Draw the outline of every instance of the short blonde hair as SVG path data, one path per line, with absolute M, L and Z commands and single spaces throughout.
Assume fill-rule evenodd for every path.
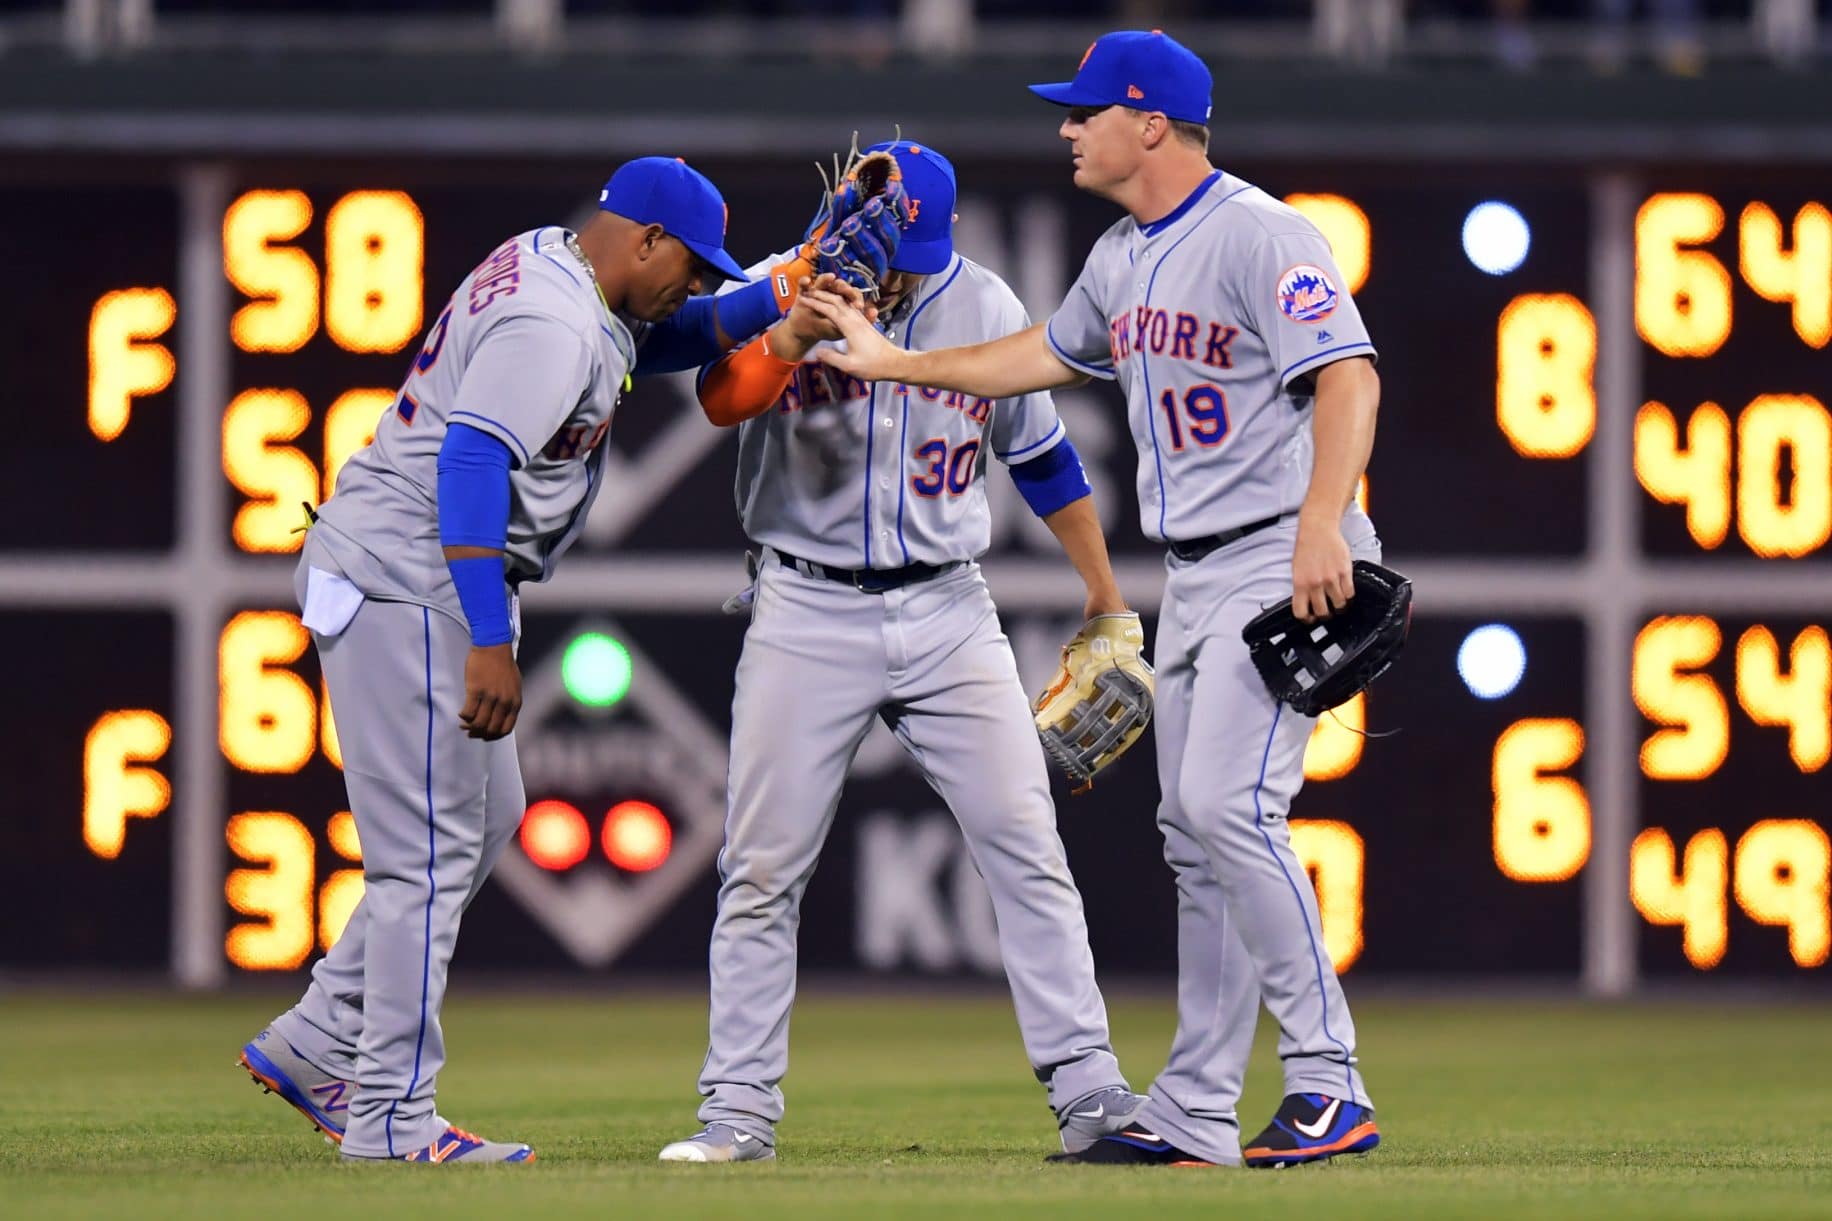
M 1206 125 L 1188 121 L 1171 119 L 1170 123 L 1173 133 L 1184 142 L 1206 153 L 1210 142 L 1210 130 Z

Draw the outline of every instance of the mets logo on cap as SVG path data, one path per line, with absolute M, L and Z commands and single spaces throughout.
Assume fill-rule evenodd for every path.
M 1299 264 L 1284 272 L 1276 288 L 1280 311 L 1292 321 L 1307 324 L 1320 323 L 1336 310 L 1339 298 L 1337 290 L 1326 271 L 1314 265 Z

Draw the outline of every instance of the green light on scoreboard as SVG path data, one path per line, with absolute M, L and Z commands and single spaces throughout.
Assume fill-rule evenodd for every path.
M 632 660 L 626 647 L 616 639 L 599 632 L 586 632 L 575 637 L 566 647 L 562 660 L 562 680 L 569 695 L 580 704 L 595 708 L 607 708 L 621 701 L 628 692 L 632 678 Z

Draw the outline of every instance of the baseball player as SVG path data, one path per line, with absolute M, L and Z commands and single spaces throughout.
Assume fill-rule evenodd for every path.
M 660 1160 L 705 1163 L 774 1159 L 795 982 L 799 904 L 831 825 L 847 769 L 874 719 L 884 720 L 955 815 L 995 907 L 1001 951 L 1028 1057 L 1055 1113 L 1064 1149 L 1078 1150 L 1120 1127 L 1144 1100 L 1130 1092 L 1111 1051 L 1104 1002 L 1096 985 L 1083 910 L 1058 834 L 1043 754 L 1009 645 L 976 561 L 991 540 L 984 474 L 990 457 L 1005 463 L 1027 504 L 1050 526 L 1088 587 L 1087 615 L 1129 615 L 1113 578 L 1087 478 L 1047 393 L 979 396 L 832 375 L 812 358 L 819 337 L 796 311 L 765 335 L 706 370 L 700 400 L 714 424 L 740 426 L 736 501 L 746 533 L 761 549 L 735 691 L 722 881 L 710 951 L 710 1045 L 699 1080 L 701 1130 L 660 1150 Z M 974 343 L 1028 324 L 1022 306 L 1000 278 L 952 250 L 955 172 L 933 147 L 902 140 L 876 146 L 899 161 L 912 218 L 876 301 L 877 322 L 897 345 Z
M 1076 186 L 1117 202 L 1129 213 L 1098 240 L 1062 306 L 1049 321 L 989 343 L 944 349 L 942 336 L 919 335 L 900 349 L 846 318 L 839 303 L 812 301 L 848 338 L 817 357 L 844 374 L 999 398 L 1100 378 L 1120 381 L 1139 458 L 1137 484 L 1144 534 L 1167 547 L 1167 580 L 1156 642 L 1159 823 L 1179 892 L 1179 1026 L 1167 1066 L 1134 1122 L 1068 1160 L 1123 1163 L 1285 1165 L 1371 1149 L 1380 1139 L 1356 1065 L 1354 1024 L 1322 944 L 1315 895 L 1292 849 L 1286 819 L 1313 723 L 1273 700 L 1251 663 L 1240 630 L 1260 609 L 1288 595 L 1301 618 L 1325 617 L 1352 596 L 1352 558 L 1378 559 L 1379 541 L 1352 497 L 1370 452 L 1378 397 L 1373 346 L 1322 235 L 1297 212 L 1253 185 L 1212 167 L 1206 154 L 1211 78 L 1200 59 L 1159 31 L 1110 33 L 1091 45 L 1073 81 L 1032 87 L 1045 99 L 1069 108 L 1060 132 L 1071 148 Z M 1271 1123 L 1242 1150 L 1236 1110 L 1261 1000 L 1279 1022 L 1286 1095 Z
M 513 732 L 520 704 L 515 587 L 547 578 L 578 534 L 603 477 L 605 435 L 630 374 L 696 366 L 766 326 L 781 313 L 773 287 L 762 282 L 718 298 L 691 297 L 711 275 L 745 278 L 723 247 L 726 208 L 714 184 L 679 160 L 651 156 L 622 165 L 601 191 L 598 214 L 577 235 L 555 226 L 522 233 L 503 243 L 462 282 L 434 323 L 373 443 L 351 458 L 309 532 L 295 577 L 305 625 L 312 630 L 343 741 L 345 780 L 363 851 L 365 893 L 337 944 L 317 965 L 305 996 L 244 1047 L 240 1063 L 341 1145 L 344 1158 L 444 1162 L 532 1162 L 528 1145 L 479 1139 L 437 1114 L 433 1090 L 444 1056 L 439 1014 L 460 918 L 521 820 L 525 805 Z

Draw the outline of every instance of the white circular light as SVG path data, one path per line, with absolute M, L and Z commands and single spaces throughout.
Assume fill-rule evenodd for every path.
M 1498 699 L 1514 691 L 1523 677 L 1526 664 L 1524 644 L 1514 629 L 1502 624 L 1489 624 L 1472 630 L 1459 647 L 1457 658 L 1458 673 L 1473 695 L 1483 699 Z
M 1524 262 L 1530 247 L 1531 233 L 1527 222 L 1518 210 L 1503 201 L 1486 201 L 1472 208 L 1465 220 L 1462 231 L 1463 249 L 1473 265 L 1485 273 L 1498 276 L 1512 272 Z

